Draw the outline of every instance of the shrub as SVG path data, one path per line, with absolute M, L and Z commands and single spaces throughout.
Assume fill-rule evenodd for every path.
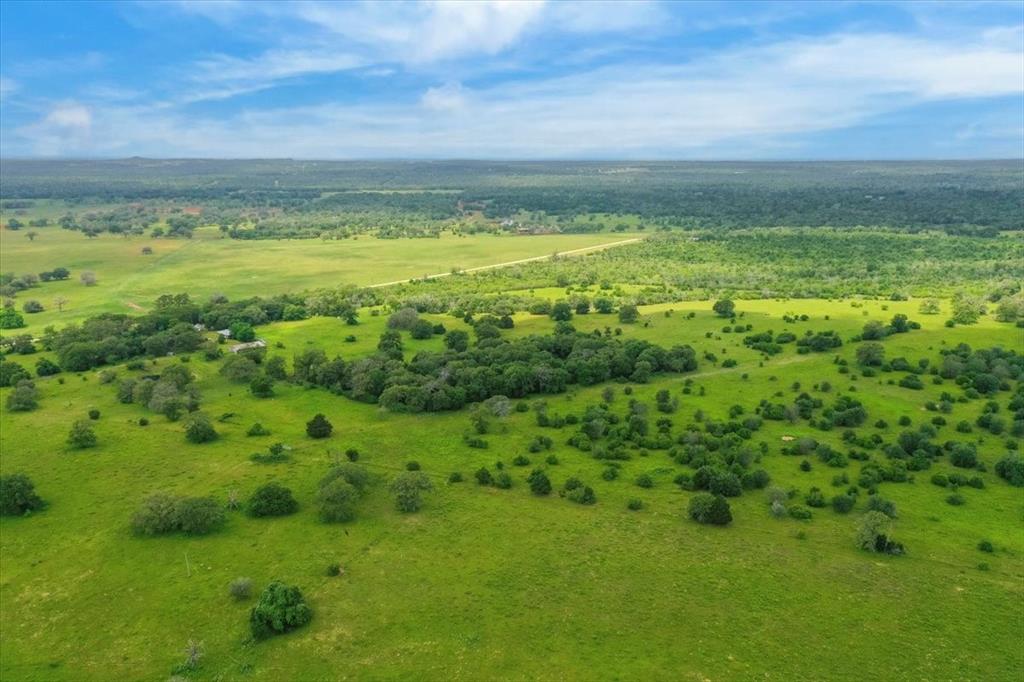
M 534 469 L 527 479 L 531 491 L 534 495 L 541 496 L 545 496 L 550 494 L 552 490 L 552 485 L 550 480 L 542 470 L 538 469 Z
M 949 479 L 945 474 L 937 473 L 931 476 L 931 483 L 940 487 L 947 487 L 949 484 Z
M 246 577 L 241 577 L 232 581 L 229 586 L 229 593 L 235 600 L 240 601 L 246 600 L 250 598 L 252 589 L 252 580 Z
M 448 481 L 450 484 L 459 483 L 463 482 L 463 475 L 459 472 L 453 472 L 448 476 Z
M 596 503 L 597 499 L 594 490 L 590 486 L 580 485 L 570 490 L 569 490 L 566 496 L 570 501 L 583 505 L 591 505 Z
M 275 634 L 280 634 L 305 625 L 312 619 L 312 611 L 306 603 L 299 589 L 276 581 L 269 584 L 262 594 L 257 604 L 250 613 L 250 628 L 254 639 L 261 640 Z
M 1018 487 L 1024 487 L 1024 460 L 1019 455 L 1013 454 L 1008 454 L 996 463 L 995 468 L 997 475 L 1004 479 L 1011 485 Z
M 897 518 L 897 512 L 895 504 L 891 501 L 876 495 L 874 495 L 869 498 L 867 506 L 867 510 L 881 513 L 892 519 Z
M 274 392 L 273 388 L 274 382 L 271 377 L 264 375 L 258 375 L 251 380 L 249 387 L 250 392 L 254 397 L 263 398 L 268 398 L 273 396 Z
M 327 577 L 336 577 L 341 575 L 341 568 L 340 564 L 336 562 L 333 562 L 327 565 L 325 573 Z
M 83 420 L 77 420 L 73 424 L 66 441 L 68 446 L 73 449 L 83 449 L 93 447 L 97 444 L 97 438 L 90 424 Z
M 329 437 L 333 430 L 333 426 L 322 413 L 317 413 L 306 425 L 306 431 L 308 436 L 315 439 L 320 439 Z
M 987 540 L 981 540 L 977 546 L 978 550 L 986 553 L 990 553 L 994 552 L 994 547 L 992 542 Z
M 251 437 L 260 436 L 270 435 L 270 431 L 264 427 L 263 427 L 261 423 L 255 423 L 247 430 L 246 435 Z
M 643 501 L 637 498 L 631 498 L 627 503 L 627 509 L 633 511 L 637 511 L 643 509 L 644 505 Z
M 407 471 L 418 471 L 422 468 L 418 461 L 410 461 L 406 463 L 405 467 Z
M 53 362 L 45 358 L 40 358 L 36 364 L 36 373 L 38 377 L 52 376 L 61 372 L 61 368 Z
M 140 507 L 132 517 L 131 525 L 135 533 L 142 535 L 158 535 L 175 531 L 178 527 L 176 504 L 176 498 L 166 494 L 156 494 L 145 499 Z
M 480 485 L 491 485 L 493 482 L 493 478 L 491 474 L 487 468 L 481 468 L 474 473 L 475 478 Z
M 788 507 L 787 512 L 790 517 L 799 520 L 808 520 L 812 518 L 812 512 L 808 509 L 799 505 L 792 505 Z
M 854 507 L 856 502 L 856 498 L 850 495 L 838 495 L 831 498 L 832 506 L 835 512 L 842 514 L 849 513 Z
M 227 520 L 223 507 L 210 497 L 186 497 L 176 500 L 175 509 L 175 514 L 178 530 L 188 535 L 205 535 L 219 528 Z
M 511 477 L 506 471 L 501 471 L 495 476 L 493 484 L 496 487 L 500 489 L 511 489 L 513 482 Z
M 38 391 L 33 382 L 24 379 L 17 382 L 15 389 L 7 396 L 6 406 L 9 412 L 24 412 L 33 410 L 38 407 Z M 3 365 L 9 364 L 4 361 Z
M 530 463 L 530 459 L 524 455 L 517 455 L 512 461 L 513 465 L 518 466 L 528 466 Z
M 356 516 L 356 505 L 360 497 L 359 491 L 347 481 L 339 477 L 322 484 L 318 491 L 317 499 L 319 506 L 319 515 L 322 521 L 329 523 L 336 522 L 347 522 L 353 520 Z
M 818 508 L 822 508 L 826 506 L 826 500 L 821 490 L 813 486 L 805 497 L 805 502 L 809 507 Z
M 0 476 L 0 515 L 24 515 L 43 508 L 44 502 L 35 491 L 34 484 L 27 475 L 20 473 L 16 473 L 5 476 Z
M 953 506 L 960 506 L 965 504 L 966 500 L 963 496 L 957 493 L 955 493 L 948 496 L 947 495 L 946 502 Z
M 397 476 L 392 482 L 390 488 L 396 495 L 396 506 L 399 511 L 406 513 L 418 511 L 422 504 L 421 493 L 432 489 L 433 487 L 428 477 L 421 472 L 405 472 Z
M 648 474 L 644 473 L 639 475 L 635 480 L 635 484 L 639 487 L 647 489 L 652 488 L 654 484 L 653 478 Z
M 291 490 L 277 483 L 272 482 L 259 487 L 248 500 L 248 513 L 254 517 L 282 516 L 294 513 L 298 508 L 298 503 L 294 498 Z
M 202 413 L 192 413 L 188 419 L 185 426 L 185 434 L 188 441 L 195 444 L 199 444 L 209 442 L 215 440 L 218 435 L 213 426 L 208 416 Z
M 88 416 L 90 420 L 98 420 L 100 416 L 100 411 L 97 409 L 90 409 L 88 412 Z
M 715 525 L 728 525 L 732 520 L 731 510 L 728 503 L 724 497 L 707 493 L 700 493 L 693 496 L 689 502 L 688 511 L 690 518 L 699 523 Z

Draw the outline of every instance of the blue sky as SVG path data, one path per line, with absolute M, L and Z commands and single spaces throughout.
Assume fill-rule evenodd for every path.
M 7 157 L 159 157 L 784 159 L 833 158 L 1024 158 L 1024 2 L 665 3 L 661 2 L 191 2 L 5 2 L 0 3 L 0 155 Z

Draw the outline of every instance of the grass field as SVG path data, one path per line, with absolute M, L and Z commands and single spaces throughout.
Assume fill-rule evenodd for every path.
M 26 316 L 27 333 L 38 333 L 47 325 L 72 323 L 102 312 L 128 313 L 148 308 L 159 295 L 186 291 L 200 300 L 217 292 L 233 298 L 270 295 L 351 284 L 361 286 L 501 263 L 617 242 L 631 237 L 619 234 L 504 236 L 479 235 L 459 236 L 445 235 L 438 239 L 382 240 L 370 237 L 346 240 L 275 240 L 243 241 L 222 239 L 215 229 L 201 229 L 192 240 L 155 239 L 104 234 L 91 240 L 76 232 L 52 227 L 36 229 L 40 236 L 30 242 L 23 231 L 0 230 L 0 271 L 24 275 L 66 266 L 73 273 L 68 281 L 45 283 L 20 295 L 19 304 L 31 299 L 40 300 L 46 311 Z M 82 271 L 95 272 L 98 285 L 86 288 L 78 279 Z M 60 296 L 68 300 L 61 313 L 53 301 Z M 142 247 L 151 246 L 153 254 L 142 255 Z
M 618 481 L 601 480 L 604 464 L 563 443 L 571 432 L 538 428 L 531 413 L 511 415 L 485 451 L 464 446 L 467 412 L 402 416 L 315 389 L 278 384 L 276 397 L 260 401 L 217 375 L 220 362 L 191 361 L 209 415 L 235 413 L 212 444 L 186 445 L 180 425 L 116 400 L 114 385 L 101 385 L 95 372 L 40 380 L 41 408 L 31 413 L 0 415 L 1 473 L 27 472 L 51 506 L 35 516 L 0 520 L 0 672 L 9 680 L 156 680 L 168 678 L 190 638 L 203 642 L 207 655 L 191 680 L 461 679 L 698 680 L 1019 680 L 1024 663 L 1024 496 L 991 473 L 1003 439 L 972 433 L 988 469 L 983 490 L 965 488 L 966 505 L 953 508 L 928 477 L 952 469 L 944 459 L 909 483 L 883 483 L 878 492 L 898 505 L 896 535 L 909 549 L 903 558 L 867 554 L 854 547 L 855 516 L 818 508 L 810 522 L 772 519 L 762 493 L 753 490 L 732 501 L 734 521 L 728 528 L 703 527 L 684 518 L 689 494 L 671 482 L 680 468 L 661 450 L 624 462 Z M 247 294 L 244 272 L 253 271 L 253 295 L 323 284 L 444 270 L 427 255 L 433 248 L 462 247 L 444 265 L 487 260 L 492 237 L 412 241 L 403 255 L 346 269 L 345 250 L 378 256 L 376 241 L 301 244 L 280 278 L 281 260 L 268 243 L 230 244 L 240 255 L 223 256 L 219 240 L 159 243 L 150 268 L 135 270 L 139 243 L 106 237 L 91 243 L 72 233 L 65 258 L 82 249 L 79 262 L 42 262 L 41 241 L 16 244 L 18 261 L 31 270 L 63 264 L 76 270 L 96 261 L 101 286 L 81 291 L 80 310 L 93 312 L 158 295 L 162 283 L 189 281 L 203 291 Z M 643 307 L 640 323 L 620 326 L 613 316 L 576 316 L 579 331 L 623 326 L 625 335 L 668 345 L 683 343 L 739 361 L 735 369 L 702 365 L 690 377 L 707 395 L 682 395 L 683 375 L 660 376 L 631 396 L 649 404 L 663 387 L 681 400 L 675 423 L 682 429 L 697 409 L 722 420 L 733 403 L 752 410 L 760 399 L 829 380 L 835 397 L 854 389 L 870 413 L 862 433 L 884 418 L 888 440 L 905 414 L 918 426 L 932 417 L 922 406 L 952 384 L 911 391 L 874 378 L 838 374 L 834 355 L 853 360 L 855 343 L 831 353 L 797 355 L 792 347 L 764 363 L 710 312 L 710 301 Z M 847 339 L 869 321 L 904 312 L 924 328 L 885 340 L 888 357 L 931 358 L 955 343 L 1024 348 L 1023 330 L 985 318 L 978 325 L 945 329 L 944 315 L 920 316 L 916 301 L 738 301 L 736 307 L 756 330 L 837 330 Z M 298 514 L 268 521 L 231 512 L 226 529 L 206 537 L 135 538 L 127 523 L 139 500 L 156 491 L 225 497 L 232 488 L 246 495 L 268 479 L 290 486 L 301 504 Z M 351 524 L 320 524 L 314 506 L 316 483 L 336 455 L 352 446 L 362 452 L 360 463 L 385 479 L 416 459 L 436 485 L 419 514 L 401 515 L 380 482 Z M 257 590 L 276 577 L 301 587 L 315 612 L 311 625 L 260 644 L 246 643 L 249 603 L 234 603 L 226 587 L 237 576 L 252 577 Z M 372 353 L 386 318 L 363 315 L 357 328 L 324 317 L 267 326 L 258 333 L 287 358 L 310 344 L 350 358 Z M 753 439 L 769 445 L 762 464 L 777 485 L 831 490 L 834 470 L 816 462 L 809 473 L 779 451 L 784 437 L 810 435 L 843 450 L 840 429 L 825 433 L 768 421 Z M 595 488 L 599 502 L 591 508 L 531 495 L 523 479 L 531 468 L 510 465 L 536 434 L 551 435 L 560 465 L 546 467 L 556 487 L 576 475 Z M 98 448 L 73 453 L 63 444 L 70 422 L 96 407 Z M 576 238 L 501 238 L 502 259 L 513 259 L 508 249 L 564 250 L 587 243 Z M 552 413 L 578 413 L 601 400 L 599 386 L 547 397 Z M 511 490 L 479 487 L 471 473 L 499 459 L 509 465 L 516 483 Z M 248 454 L 278 440 L 294 447 L 289 464 L 253 465 Z M 303 423 L 323 411 L 336 428 L 327 442 L 307 439 Z M 518 315 L 512 335 L 549 332 L 554 324 L 545 317 Z M 956 405 L 949 423 L 978 416 L 982 400 Z M 439 339 L 416 341 L 405 336 L 406 356 L 440 347 Z M 256 421 L 273 430 L 268 437 L 247 438 L 244 431 Z M 655 478 L 651 490 L 632 484 L 641 472 Z M 323 575 L 332 560 L 346 569 L 342 578 Z M 808 314 L 810 321 L 786 325 L 783 314 Z M 975 549 L 983 537 L 997 547 L 991 556 Z M 623 414 L 627 400 L 618 385 L 614 409 Z M 462 471 L 467 483 L 445 483 L 452 471 Z M 459 319 L 436 317 L 449 328 L 466 328 Z M 642 498 L 644 510 L 627 511 L 629 498 Z M 946 425 L 935 440 L 959 437 Z

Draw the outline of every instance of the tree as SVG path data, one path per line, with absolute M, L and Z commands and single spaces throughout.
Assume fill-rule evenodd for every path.
M 444 337 L 445 346 L 450 350 L 457 352 L 463 352 L 467 350 L 469 345 L 469 336 L 466 331 L 458 330 L 451 330 L 446 333 Z
M 226 516 L 223 506 L 211 497 L 187 497 L 176 500 L 174 512 L 177 530 L 189 535 L 205 535 L 221 527 L 226 520 Z
M 639 312 L 637 306 L 633 304 L 624 304 L 619 307 L 618 318 L 621 323 L 633 323 L 637 321 L 639 317 Z
M 321 439 L 329 437 L 333 430 L 333 426 L 322 413 L 317 413 L 306 425 L 306 430 L 308 437 L 316 439 Z
M 396 494 L 396 506 L 399 511 L 409 513 L 418 511 L 422 504 L 421 495 L 422 491 L 430 491 L 433 487 L 431 481 L 425 474 L 419 471 L 409 471 L 398 475 L 391 483 L 390 490 Z
M 40 377 L 51 376 L 60 373 L 61 369 L 59 366 L 50 360 L 45 358 L 42 358 L 36 362 L 36 374 Z
M 932 299 L 928 299 L 922 302 L 919 307 L 919 313 L 931 315 L 937 314 L 941 311 L 941 307 L 939 301 L 933 298 Z
M 90 271 L 85 271 L 80 274 L 80 280 L 83 285 L 90 287 L 96 285 L 98 280 L 94 272 Z
M 255 331 L 250 323 L 243 321 L 237 321 L 232 323 L 229 327 L 232 339 L 243 343 L 253 341 L 255 338 Z
M 54 298 L 54 305 L 57 306 L 59 312 L 63 312 L 64 306 L 68 303 L 68 299 L 62 296 L 58 296 Z
M 691 498 L 688 509 L 689 516 L 698 523 L 716 525 L 728 525 L 732 520 L 731 510 L 726 499 L 722 496 L 705 493 L 700 493 Z
M 38 391 L 33 382 L 27 379 L 22 379 L 17 382 L 14 390 L 8 395 L 6 402 L 7 410 L 13 412 L 25 412 L 33 410 L 38 407 Z
M 550 317 L 556 321 L 570 321 L 573 315 L 573 310 L 570 304 L 564 301 L 559 301 L 554 303 L 550 312 Z
M 607 297 L 599 297 L 594 300 L 594 309 L 601 314 L 611 314 L 614 309 L 614 301 Z
M 277 483 L 271 482 L 260 487 L 253 493 L 248 502 L 248 513 L 254 517 L 264 517 L 290 515 L 298 509 L 298 504 L 290 489 Z
M 38 232 L 34 231 L 35 230 L 30 230 L 25 235 L 30 241 L 34 241 L 34 239 L 38 236 Z
M 550 480 L 543 471 L 539 469 L 534 469 L 527 479 L 531 491 L 534 495 L 541 496 L 545 496 L 550 494 L 552 487 Z
M 981 298 L 968 295 L 962 292 L 958 292 L 953 298 L 952 303 L 952 319 L 956 324 L 967 325 L 976 323 L 980 317 L 986 313 L 987 309 L 985 303 Z
M 90 424 L 84 420 L 77 420 L 73 424 L 66 441 L 68 446 L 73 449 L 83 449 L 93 447 L 97 444 L 97 438 Z
M 251 380 L 249 388 L 252 395 L 259 398 L 268 398 L 274 395 L 273 387 L 274 383 L 270 377 L 265 375 L 258 375 Z
M 209 442 L 215 440 L 218 435 L 213 426 L 208 416 L 202 413 L 192 413 L 187 421 L 185 427 L 185 434 L 188 441 L 195 444 L 199 444 Z
M 876 543 L 879 536 L 886 537 L 892 524 L 890 517 L 878 511 L 867 511 L 861 518 L 858 524 L 857 535 L 857 545 L 862 549 L 869 551 L 875 551 Z
M 44 308 L 42 304 L 37 300 L 29 300 L 24 303 L 22 308 L 25 313 L 32 314 L 43 312 Z
M 996 463 L 995 468 L 997 475 L 1004 479 L 1011 485 L 1018 487 L 1024 487 L 1024 460 L 1018 455 L 1012 454 L 1008 454 Z
M 422 319 L 418 319 L 412 327 L 410 331 L 410 334 L 413 339 L 421 340 L 430 339 L 433 335 L 433 325 L 428 320 Z
M 733 316 L 735 309 L 735 305 L 733 301 L 729 299 L 722 299 L 715 302 L 712 309 L 719 317 L 728 318 Z
M 339 477 L 328 481 L 320 486 L 317 497 L 320 519 L 327 523 L 352 521 L 356 516 L 356 505 L 360 497 L 359 490 L 343 478 Z
M 397 311 L 388 318 L 387 327 L 391 329 L 411 331 L 419 320 L 419 316 L 417 310 L 411 307 L 406 307 Z
M 34 484 L 27 475 L 20 473 L 16 473 L 5 476 L 0 476 L 0 515 L 23 515 L 44 508 L 44 502 L 35 491 Z
M 305 625 L 312 619 L 313 612 L 306 603 L 300 590 L 296 587 L 289 586 L 277 581 L 270 583 L 261 595 L 258 602 L 250 613 L 250 629 L 253 637 L 257 640 L 264 639 L 275 634 L 280 634 Z
M 885 349 L 882 344 L 875 342 L 868 342 L 860 344 L 857 348 L 856 353 L 857 362 L 861 365 L 866 366 L 880 366 L 884 363 L 885 357 Z
M 260 371 L 259 367 L 253 359 L 244 354 L 233 354 L 225 360 L 220 368 L 219 373 L 223 376 L 231 381 L 239 383 L 245 383 L 250 382 L 259 375 Z
M 14 329 L 26 327 L 23 316 L 12 308 L 4 308 L 0 313 L 0 329 Z

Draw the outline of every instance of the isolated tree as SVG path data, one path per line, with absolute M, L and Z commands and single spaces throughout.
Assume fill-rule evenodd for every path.
M 622 304 L 619 309 L 618 318 L 621 323 L 633 323 L 637 321 L 639 317 L 639 312 L 637 306 L 633 304 Z
M 534 495 L 541 496 L 545 496 L 550 494 L 552 490 L 552 485 L 549 479 L 543 471 L 539 469 L 534 469 L 527 479 L 531 491 Z
M 563 301 L 559 301 L 554 303 L 551 309 L 550 314 L 551 319 L 558 321 L 567 321 L 571 319 L 573 315 L 573 311 L 572 306 L 567 302 Z
M 290 489 L 277 483 L 272 482 L 259 487 L 248 500 L 248 513 L 254 517 L 282 516 L 294 513 L 299 507 Z
M 34 484 L 28 476 L 22 473 L 16 473 L 5 476 L 0 476 L 0 515 L 23 515 L 43 508 L 44 502 L 35 491 Z
M 422 492 L 431 490 L 433 486 L 429 478 L 423 473 L 419 471 L 409 471 L 398 475 L 391 483 L 390 488 L 396 497 L 396 506 L 399 511 L 409 513 L 418 511 L 422 504 Z
M 45 311 L 42 303 L 37 300 L 27 300 L 23 305 L 23 311 L 26 313 L 33 314 Z
M 329 437 L 333 430 L 333 426 L 322 413 L 317 413 L 306 425 L 306 431 L 308 436 L 315 439 L 321 439 Z
M 68 446 L 73 449 L 83 449 L 93 447 L 97 444 L 97 438 L 89 422 L 84 420 L 77 420 L 73 424 L 66 441 Z
M 38 232 L 37 232 L 33 230 L 29 230 L 25 235 L 30 241 L 34 241 L 34 239 L 38 236 Z
M 274 395 L 273 387 L 274 383 L 270 377 L 265 375 L 257 375 L 250 383 L 249 389 L 252 395 L 259 398 L 268 398 Z
M 940 302 L 936 299 L 933 298 L 922 301 L 918 309 L 921 314 L 926 314 L 931 315 L 938 314 L 941 310 Z
M 462 352 L 468 349 L 469 343 L 469 336 L 465 331 L 459 330 L 451 330 L 446 333 L 444 337 L 444 343 L 447 348 L 456 352 Z
M 58 296 L 54 298 L 54 304 L 58 309 L 59 312 L 62 312 L 64 307 L 68 302 L 68 299 L 62 296 Z
M 856 351 L 856 356 L 858 364 L 865 366 L 879 366 L 883 364 L 885 359 L 885 349 L 882 344 L 875 342 L 867 342 L 859 345 Z
M 96 285 L 98 280 L 94 272 L 90 271 L 85 271 L 80 274 L 80 280 L 83 285 L 90 287 Z
M 199 412 L 191 414 L 185 425 L 185 432 L 186 438 L 189 442 L 197 444 L 205 443 L 215 440 L 218 435 L 213 426 L 208 416 Z
M 268 585 L 250 614 L 250 628 L 252 636 L 257 640 L 264 639 L 275 634 L 281 634 L 307 624 L 312 618 L 313 612 L 306 603 L 300 590 L 296 587 L 288 586 L 275 580 Z
M 722 496 L 705 493 L 699 493 L 690 500 L 688 511 L 690 518 L 702 524 L 721 525 L 727 525 L 732 521 L 732 517 L 728 502 Z
M 337 522 L 347 522 L 356 518 L 356 506 L 360 496 L 359 491 L 345 479 L 339 477 L 322 484 L 319 489 L 317 499 L 319 506 L 319 513 L 321 520 L 328 523 Z
M 867 511 L 861 518 L 858 524 L 856 539 L 858 547 L 865 550 L 872 551 L 876 551 L 876 547 L 879 537 L 886 537 L 892 524 L 890 517 L 878 511 Z
M 735 309 L 735 305 L 733 301 L 729 299 L 723 299 L 716 301 L 713 305 L 713 310 L 719 317 L 728 318 L 733 316 Z
M 27 379 L 21 379 L 16 383 L 13 391 L 7 396 L 6 405 L 7 410 L 13 412 L 25 412 L 33 410 L 38 407 L 38 391 L 33 382 Z

